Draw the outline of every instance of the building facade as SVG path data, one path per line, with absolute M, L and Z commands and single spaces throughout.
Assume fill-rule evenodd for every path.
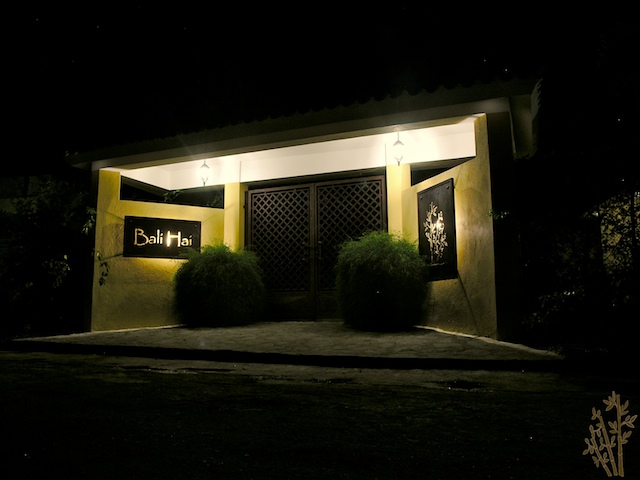
M 514 232 L 499 226 L 494 218 L 515 181 L 508 175 L 514 157 L 530 154 L 535 149 L 536 81 L 518 80 L 411 95 L 250 123 L 75 156 L 70 160 L 80 168 L 90 168 L 94 174 L 97 204 L 95 249 L 99 253 L 94 272 L 90 326 L 92 331 L 171 325 L 177 323 L 172 312 L 172 276 L 183 260 L 161 248 L 223 242 L 233 249 L 251 248 L 264 259 L 265 279 L 276 319 L 336 318 L 332 278 L 338 244 L 371 230 L 386 230 L 420 244 L 421 252 L 445 270 L 428 284 L 423 324 L 454 331 L 497 338 L 509 338 L 517 326 L 519 289 Z M 207 206 L 145 201 L 122 194 L 131 185 L 161 197 L 209 191 L 217 191 L 219 201 Z M 105 280 L 103 262 L 108 262 L 109 274 Z

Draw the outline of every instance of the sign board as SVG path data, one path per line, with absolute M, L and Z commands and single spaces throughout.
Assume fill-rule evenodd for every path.
M 193 221 L 157 218 L 125 216 L 124 223 L 124 236 L 123 257 L 171 258 L 178 258 L 187 248 L 200 249 L 201 233 L 201 222 Z
M 456 230 L 454 199 L 454 188 L 453 179 L 449 179 L 418 193 L 419 241 L 419 253 L 425 257 L 429 268 L 428 279 L 435 280 L 457 278 L 457 263 Z

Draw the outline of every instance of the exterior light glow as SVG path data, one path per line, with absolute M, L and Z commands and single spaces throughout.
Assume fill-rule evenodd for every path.
M 399 136 L 399 132 L 397 132 L 397 139 L 392 148 L 394 158 L 399 166 L 404 156 L 404 145 L 400 140 Z
M 209 178 L 210 168 L 207 164 L 205 159 L 203 163 L 199 168 L 199 170 L 200 178 L 202 182 L 203 186 L 205 186 Z

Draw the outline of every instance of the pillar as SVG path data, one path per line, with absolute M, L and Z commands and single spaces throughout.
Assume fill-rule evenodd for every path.
M 229 246 L 232 250 L 237 251 L 244 247 L 245 237 L 245 233 L 244 229 L 245 225 L 245 195 L 247 190 L 247 186 L 238 182 L 225 184 L 224 201 L 224 243 Z
M 411 173 L 409 164 L 401 164 L 399 165 L 395 164 L 388 164 L 386 168 L 387 194 L 387 203 L 388 231 L 393 234 L 404 235 L 403 214 L 403 191 L 411 187 Z

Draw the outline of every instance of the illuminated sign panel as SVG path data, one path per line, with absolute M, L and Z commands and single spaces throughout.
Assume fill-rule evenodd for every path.
M 170 219 L 125 216 L 124 227 L 124 236 L 123 257 L 171 258 L 177 258 L 188 248 L 200 249 L 201 229 L 201 222 Z

